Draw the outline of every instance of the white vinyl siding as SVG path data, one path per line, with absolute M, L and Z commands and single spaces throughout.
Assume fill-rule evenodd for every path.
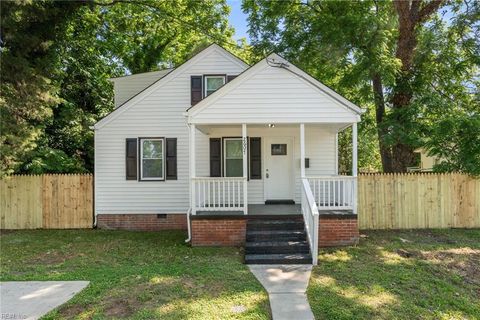
M 239 74 L 247 67 L 218 49 L 211 48 L 197 61 L 178 73 L 170 80 L 131 107 L 123 106 L 119 109 L 95 132 L 95 156 L 96 202 L 96 214 L 121 213 L 185 213 L 189 207 L 188 129 L 184 113 L 190 106 L 190 75 L 207 74 Z M 140 182 L 132 180 L 126 180 L 125 173 L 125 138 L 156 137 L 177 138 L 177 160 L 178 180 Z
M 199 124 L 206 123 L 212 124 L 219 123 L 289 123 L 293 122 L 316 123 L 323 123 L 358 122 L 359 116 L 340 103 L 308 82 L 289 71 L 282 68 L 272 67 L 266 64 L 253 67 L 257 70 L 248 71 L 236 79 L 239 83 L 232 82 L 230 86 L 226 85 L 221 94 L 196 106 L 191 112 L 190 122 Z

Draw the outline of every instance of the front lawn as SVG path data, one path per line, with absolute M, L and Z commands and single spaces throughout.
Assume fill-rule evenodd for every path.
M 243 254 L 236 248 L 192 248 L 184 244 L 185 232 L 133 232 L 90 230 L 37 230 L 27 231 L 3 232 L 1 236 L 1 266 L 0 277 L 1 281 L 16 280 L 89 280 L 90 285 L 65 305 L 47 315 L 46 319 L 80 318 L 84 319 L 121 318 L 148 319 L 264 319 L 270 318 L 267 294 L 242 262 Z
M 319 264 L 313 271 L 307 294 L 316 319 L 480 319 L 480 230 L 443 230 L 363 232 L 367 237 L 361 240 L 359 246 L 340 249 L 326 249 L 320 251 Z

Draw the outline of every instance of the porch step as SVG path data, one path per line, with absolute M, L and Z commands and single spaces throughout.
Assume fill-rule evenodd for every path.
M 299 241 L 306 240 L 306 235 L 305 231 L 280 230 L 258 231 L 250 231 L 247 226 L 246 238 L 247 244 L 248 242 L 271 241 Z
M 312 264 L 312 258 L 310 253 L 283 253 L 281 254 L 245 254 L 245 263 L 248 264 Z
M 253 220 L 248 222 L 247 226 L 248 230 L 254 231 L 259 230 L 257 231 L 279 230 L 291 230 L 300 231 L 304 230 L 304 224 L 303 220 Z
M 306 233 L 302 216 L 289 219 L 261 219 L 249 220 L 247 223 L 245 253 L 245 263 L 250 264 L 308 264 L 312 263 L 312 259 Z
M 259 242 L 247 242 L 245 249 L 246 254 L 265 254 L 288 253 L 309 253 L 310 249 L 307 241 L 274 241 L 270 242 L 266 241 Z

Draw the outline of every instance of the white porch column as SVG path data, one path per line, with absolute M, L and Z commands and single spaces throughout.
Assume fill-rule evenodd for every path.
M 195 178 L 196 174 L 196 159 L 195 155 L 196 151 L 195 144 L 195 137 L 196 129 L 195 124 L 191 124 L 190 127 L 190 134 L 189 138 L 190 144 L 189 153 L 190 165 L 190 186 L 191 184 L 190 193 L 190 204 L 192 211 L 192 215 L 196 215 L 195 187 L 195 182 L 193 178 Z
M 301 123 L 300 126 L 300 159 L 301 177 L 302 179 L 305 178 L 305 127 L 303 123 Z
M 242 153 L 243 165 L 243 179 L 244 177 L 243 186 L 244 210 L 244 215 L 248 214 L 248 193 L 247 186 L 248 164 L 247 153 L 248 147 L 247 130 L 247 126 L 246 124 L 242 124 L 242 147 L 243 155 Z
M 352 128 L 352 176 L 354 177 L 353 204 L 353 214 L 357 214 L 357 165 L 358 160 L 357 147 L 357 123 L 353 123 Z

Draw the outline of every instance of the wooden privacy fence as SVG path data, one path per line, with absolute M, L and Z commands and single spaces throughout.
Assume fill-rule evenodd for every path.
M 358 176 L 358 217 L 360 229 L 396 229 L 419 228 L 480 228 L 480 180 L 467 175 L 454 173 L 445 174 L 425 173 L 413 173 L 411 174 L 367 174 Z
M 0 180 L 0 229 L 34 229 L 38 228 L 51 229 L 80 228 L 91 228 L 93 224 L 93 176 L 89 174 L 47 174 L 43 175 L 19 175 L 9 176 Z
M 358 209 L 360 229 L 445 228 L 455 227 L 466 228 L 480 228 L 480 180 L 463 174 L 447 174 L 416 173 L 412 174 L 367 174 L 358 176 Z M 43 228 L 47 229 L 64 228 L 91 228 L 93 224 L 93 176 L 89 174 L 79 175 L 14 175 L 0 180 L 0 229 L 26 229 Z

